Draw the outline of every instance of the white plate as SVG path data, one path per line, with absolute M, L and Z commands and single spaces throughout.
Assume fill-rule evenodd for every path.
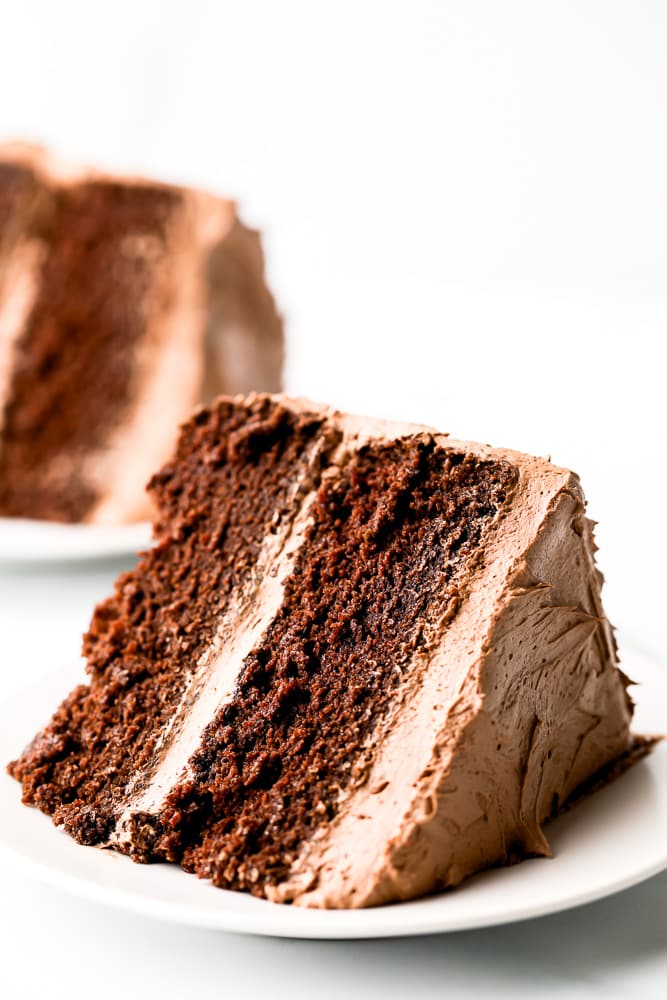
M 26 519 L 0 518 L 0 561 L 16 563 L 63 561 L 119 556 L 134 553 L 149 546 L 151 539 L 151 527 L 149 522 L 115 526 L 103 526 L 79 524 L 66 524 Z
M 532 859 L 514 867 L 486 872 L 452 892 L 414 902 L 356 911 L 315 911 L 274 904 L 213 887 L 169 864 L 140 866 L 115 853 L 77 845 L 36 810 L 20 805 L 20 786 L 5 774 L 0 777 L 0 846 L 12 864 L 22 863 L 30 874 L 83 897 L 172 922 L 229 931 L 299 938 L 373 938 L 453 931 L 499 924 L 559 911 L 607 896 L 641 881 L 667 867 L 667 743 L 662 743 L 650 757 L 568 814 L 550 824 L 548 831 L 555 855 L 553 859 Z M 71 670 L 54 675 L 13 697 L 0 708 L 0 760 L 3 764 L 16 755 L 55 708 L 57 701 L 82 675 Z M 623 668 L 643 686 L 634 690 L 638 705 L 636 730 L 653 733 L 667 730 L 667 673 L 640 654 L 625 652 Z

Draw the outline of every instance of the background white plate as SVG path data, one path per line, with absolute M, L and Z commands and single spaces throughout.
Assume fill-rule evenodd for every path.
M 216 889 L 171 865 L 140 866 L 112 852 L 80 847 L 37 811 L 20 805 L 19 785 L 3 773 L 0 779 L 0 846 L 13 864 L 20 862 L 33 875 L 78 895 L 156 918 L 189 925 L 231 931 L 300 938 L 371 938 L 443 932 L 493 925 L 554 912 L 598 899 L 637 883 L 667 867 L 667 743 L 661 743 L 650 757 L 567 815 L 549 825 L 548 832 L 555 858 L 530 860 L 514 867 L 483 873 L 455 891 L 419 901 L 360 911 L 312 911 L 269 903 L 240 894 Z M 69 668 L 15 695 L 0 707 L 0 760 L 3 764 L 16 755 L 49 716 L 58 701 L 82 675 Z M 636 731 L 663 732 L 667 729 L 667 673 L 645 657 L 628 651 L 622 658 L 624 669 L 643 686 L 633 690 L 637 703 Z
M 0 562 L 15 563 L 65 561 L 120 556 L 136 552 L 149 546 L 151 539 L 151 524 L 142 522 L 134 524 L 114 526 L 103 526 L 79 524 L 66 524 L 26 519 L 0 518 Z

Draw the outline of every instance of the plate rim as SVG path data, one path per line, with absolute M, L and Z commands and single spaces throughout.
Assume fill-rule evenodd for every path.
M 152 523 L 146 520 L 115 525 L 103 525 L 80 523 L 74 524 L 26 518 L 0 517 L 0 546 L 0 568 L 9 567 L 60 564 L 127 556 L 150 547 L 152 536 Z M 14 537 L 7 550 L 6 540 L 10 532 Z
M 380 907 L 354 910 L 315 910 L 281 905 L 264 900 L 253 900 L 246 911 L 222 905 L 217 909 L 188 901 L 168 900 L 129 889 L 110 886 L 36 858 L 7 842 L 2 831 L 2 817 L 0 821 L 0 862 L 18 867 L 26 875 L 78 898 L 175 925 L 276 938 L 322 940 L 364 940 L 448 933 L 509 924 L 562 912 L 598 901 L 631 888 L 667 869 L 667 839 L 662 855 L 600 885 L 596 884 L 544 901 L 513 905 L 510 899 L 504 912 L 487 917 L 480 911 L 475 914 L 465 913 L 461 916 L 432 908 L 438 896 Z M 81 666 L 70 665 L 37 678 L 0 700 L 0 719 L 23 702 L 27 705 L 31 692 L 37 689 L 44 695 L 45 680 L 50 696 L 53 685 L 62 683 L 62 690 L 81 679 Z M 631 661 L 630 666 L 648 670 L 667 693 L 667 673 L 651 656 L 624 648 L 623 659 Z M 519 865 L 489 870 L 467 881 L 467 885 L 496 872 L 510 874 L 533 861 L 544 863 L 544 859 L 529 859 Z M 56 836 L 68 837 L 63 831 L 54 828 L 49 817 L 32 808 L 34 819 Z M 184 878 L 195 878 L 174 865 L 162 863 L 146 867 L 163 869 Z M 4 773 L 2 779 L 15 785 L 17 807 L 23 809 L 17 784 Z M 227 894 L 238 899 L 241 894 L 214 888 L 223 902 Z M 111 854 L 119 863 L 134 866 L 128 858 Z M 99 848 L 76 845 L 77 850 L 100 851 Z M 451 900 L 459 889 L 441 895 Z M 4 733 L 0 744 L 6 752 Z M 285 919 L 286 912 L 297 915 Z M 0 761 L 3 770 L 7 761 Z
M 437 924 L 436 918 L 411 918 L 411 926 L 388 925 L 357 929 L 345 926 L 344 921 L 353 921 L 358 914 L 365 917 L 370 913 L 402 908 L 409 903 L 356 910 L 299 910 L 300 914 L 326 914 L 331 923 L 323 929 L 308 928 L 305 923 L 297 929 L 286 927 L 280 930 L 275 927 L 276 914 L 269 926 L 254 914 L 244 914 L 221 907 L 219 917 L 190 903 L 166 902 L 123 890 L 99 885 L 84 878 L 66 874 L 47 865 L 33 860 L 0 842 L 0 855 L 3 865 L 12 859 L 24 873 L 41 883 L 65 892 L 71 897 L 111 907 L 115 910 L 153 919 L 174 926 L 183 926 L 205 930 L 290 940 L 372 940 L 456 933 L 502 926 L 545 917 L 598 902 L 637 886 L 667 869 L 667 858 L 636 871 L 633 875 L 610 882 L 604 889 L 593 889 L 573 895 L 566 900 L 554 900 L 538 907 L 522 906 L 489 920 L 482 916 Z M 282 912 L 290 907 L 265 900 L 256 900 L 260 904 Z M 334 921 L 339 918 L 343 926 L 336 927 Z M 416 906 L 421 900 L 410 901 Z M 526 859 L 540 861 L 553 859 Z M 229 890 L 216 890 L 223 893 Z

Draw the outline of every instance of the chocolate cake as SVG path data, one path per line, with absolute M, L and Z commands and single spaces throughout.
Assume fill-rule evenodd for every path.
M 425 427 L 367 420 L 280 396 L 221 398 L 198 411 L 182 431 L 175 456 L 149 484 L 158 512 L 153 546 L 96 610 L 83 643 L 90 683 L 74 690 L 9 771 L 22 783 L 24 802 L 39 807 L 80 843 L 116 849 L 141 862 L 169 860 L 222 888 L 241 890 L 275 901 L 320 907 L 364 907 L 410 898 L 455 885 L 480 869 L 550 852 L 542 824 L 649 748 L 629 732 L 632 708 L 602 605 L 591 528 L 578 478 L 542 459 L 451 438 Z
M 0 515 L 76 522 L 119 523 L 151 516 L 144 483 L 173 451 L 178 426 L 197 404 L 209 402 L 218 394 L 280 389 L 283 342 L 281 322 L 263 278 L 263 259 L 258 235 L 239 223 L 233 203 L 202 192 L 137 179 L 116 177 L 63 165 L 39 148 L 16 144 L 0 147 Z

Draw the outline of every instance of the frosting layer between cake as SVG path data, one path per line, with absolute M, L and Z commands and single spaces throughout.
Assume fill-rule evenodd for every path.
M 282 359 L 282 325 L 263 277 L 263 258 L 257 234 L 240 224 L 233 203 L 206 193 L 133 178 L 120 178 L 64 164 L 38 148 L 14 144 L 0 147 L 0 515 L 108 523 L 138 520 L 152 514 L 144 483 L 173 450 L 179 424 L 189 416 L 194 406 L 222 393 L 280 389 Z
M 217 884 L 300 905 L 346 907 L 375 905 L 455 885 L 478 869 L 549 851 L 542 825 L 591 782 L 627 759 L 638 746 L 629 733 L 631 707 L 600 598 L 592 535 L 577 477 L 542 460 L 451 438 L 424 427 L 366 420 L 284 397 L 256 396 L 219 401 L 186 425 L 175 458 L 152 483 L 160 511 L 155 547 L 97 611 L 86 643 L 92 687 L 75 692 L 12 769 L 26 796 L 83 842 L 117 847 L 138 860 L 171 859 Z

